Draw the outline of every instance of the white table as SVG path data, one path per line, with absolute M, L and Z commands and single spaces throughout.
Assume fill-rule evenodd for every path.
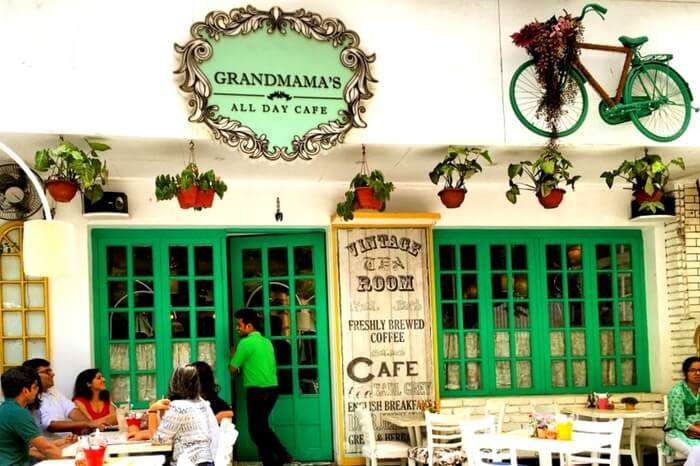
M 539 457 L 539 466 L 552 466 L 552 454 L 574 454 L 598 449 L 604 445 L 604 441 L 599 440 L 588 437 L 582 437 L 576 438 L 576 433 L 574 433 L 571 440 L 557 440 L 543 439 L 531 437 L 532 430 L 528 429 L 524 429 L 501 434 L 485 435 L 487 444 L 495 444 L 506 445 L 517 450 L 536 452 Z
M 398 427 L 402 427 L 408 429 L 409 439 L 410 446 L 422 446 L 423 441 L 421 428 L 425 426 L 425 415 L 421 412 L 389 415 L 382 415 L 382 420 L 394 425 Z
M 108 442 L 106 453 L 107 456 L 120 456 L 140 454 L 167 453 L 172 452 L 172 444 L 152 445 L 150 440 L 142 441 L 126 441 L 126 433 L 118 432 L 106 432 L 104 435 Z M 62 457 L 67 458 L 75 457 L 77 446 L 77 442 L 65 447 L 62 451 Z
M 637 423 L 639 419 L 662 419 L 666 416 L 663 410 L 644 410 L 640 409 L 628 410 L 624 408 L 607 409 L 603 409 L 579 407 L 561 407 L 561 411 L 568 414 L 574 414 L 578 416 L 596 420 L 608 420 L 621 418 L 630 421 L 629 447 L 620 449 L 620 455 L 629 455 L 632 460 L 633 466 L 639 466 L 636 441 L 637 429 Z
M 104 466 L 163 466 L 165 462 L 165 455 L 153 455 L 151 456 L 136 456 L 113 458 L 105 458 Z M 75 464 L 74 459 L 62 459 L 60 460 L 46 460 L 36 464 L 35 466 L 74 466 Z

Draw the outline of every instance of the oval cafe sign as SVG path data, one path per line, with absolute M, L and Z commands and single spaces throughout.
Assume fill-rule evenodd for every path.
M 191 40 L 182 46 L 174 44 L 181 61 L 175 73 L 181 76 L 180 89 L 190 96 L 190 121 L 207 124 L 216 139 L 239 150 L 252 158 L 264 157 L 271 160 L 307 160 L 343 141 L 346 134 L 352 127 L 365 127 L 362 101 L 370 98 L 369 82 L 375 82 L 368 67 L 374 60 L 374 55 L 366 55 L 359 47 L 359 36 L 337 19 L 326 19 L 302 9 L 292 12 L 284 12 L 277 6 L 265 12 L 249 6 L 225 12 L 215 11 L 208 14 L 204 20 L 191 26 Z

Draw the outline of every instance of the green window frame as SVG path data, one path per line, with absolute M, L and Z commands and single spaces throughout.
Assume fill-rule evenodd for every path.
M 438 355 L 440 391 L 442 397 L 582 393 L 593 391 L 649 391 L 649 383 L 644 278 L 644 257 L 641 231 L 632 230 L 478 230 L 434 229 L 434 240 Z

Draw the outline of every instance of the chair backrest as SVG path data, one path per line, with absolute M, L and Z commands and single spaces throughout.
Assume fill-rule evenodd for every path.
M 496 436 L 488 432 L 489 429 L 495 429 L 495 422 L 492 416 L 488 416 L 485 421 L 481 420 L 469 421 L 475 423 L 470 426 L 469 423 L 462 423 L 463 432 L 465 432 L 465 444 L 469 466 L 493 466 L 496 464 L 509 464 L 512 466 L 517 466 L 517 454 L 516 450 L 512 448 Z M 476 430 L 476 433 L 469 435 L 470 430 Z M 483 428 L 486 428 L 480 433 L 477 431 Z
M 463 448 L 462 435 L 460 424 L 469 420 L 469 412 L 463 412 L 455 414 L 442 414 L 425 412 L 426 427 L 428 456 L 429 464 L 432 464 L 433 454 L 439 450 L 444 450 L 461 451 Z
M 356 411 L 356 416 L 360 426 L 361 431 L 363 435 L 364 440 L 364 444 L 374 451 L 376 447 L 376 439 L 373 422 L 373 418 L 371 412 L 365 408 L 358 408 Z
M 485 405 L 484 410 L 484 414 L 487 416 L 491 415 L 495 417 L 496 433 L 502 433 L 503 426 L 506 407 L 506 402 L 502 400 L 498 399 L 488 399 Z
M 215 466 L 230 466 L 232 463 L 233 448 L 238 437 L 238 432 L 230 418 L 223 418 L 219 428 L 219 436 L 217 448 L 215 456 Z
M 622 434 L 624 419 L 617 419 L 612 421 L 606 422 L 585 421 L 577 420 L 573 421 L 573 437 L 577 439 L 585 438 L 600 441 L 600 447 L 593 449 L 585 453 L 597 453 L 598 457 L 592 462 L 592 455 L 584 455 L 578 454 L 570 456 L 571 461 L 575 463 L 585 462 L 615 466 L 619 466 L 620 448 L 620 442 Z

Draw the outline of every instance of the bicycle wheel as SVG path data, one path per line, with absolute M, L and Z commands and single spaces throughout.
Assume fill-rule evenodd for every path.
M 683 134 L 688 126 L 691 113 L 691 99 L 689 90 L 685 82 L 676 71 L 664 64 L 658 63 L 651 63 L 635 69 L 631 72 L 625 87 L 624 98 L 625 105 L 637 102 L 650 102 L 650 108 L 645 108 L 631 113 L 630 118 L 639 131 L 647 137 L 655 141 L 664 142 L 673 141 Z
M 537 111 L 545 91 L 544 87 L 538 82 L 534 60 L 530 60 L 519 67 L 514 74 L 511 80 L 509 93 L 511 106 L 520 122 L 531 131 L 541 136 L 552 138 L 553 134 L 543 115 L 538 115 Z M 577 94 L 573 101 L 564 105 L 562 109 L 562 115 L 559 121 L 558 136 L 562 137 L 570 135 L 580 127 L 586 117 L 588 106 L 588 99 L 583 79 L 577 71 L 573 70 L 569 74 L 569 78 L 574 80 L 578 88 Z

